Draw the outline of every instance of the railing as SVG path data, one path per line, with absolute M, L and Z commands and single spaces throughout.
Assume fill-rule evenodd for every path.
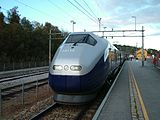
M 26 106 L 30 104 L 34 101 L 39 101 L 39 97 L 41 97 L 42 96 L 41 89 L 43 89 L 46 95 L 43 96 L 47 96 L 50 95 L 51 91 L 48 85 L 48 83 L 47 79 L 40 79 L 42 80 L 37 80 L 29 83 L 25 83 L 23 82 L 20 84 L 12 87 L 12 86 L 7 88 L 1 89 L 0 87 L 0 119 L 3 115 L 5 118 L 6 114 L 6 111 L 11 108 L 13 109 L 12 105 L 13 106 L 19 106 L 19 109 L 23 109 Z M 46 86 L 41 88 L 40 86 L 44 86 L 42 85 Z
M 48 66 L 48 61 L 44 61 L 40 62 L 35 61 L 33 62 L 26 62 L 14 63 L 16 62 L 8 63 L 0 63 L 0 71 L 17 70 L 18 69 L 30 68 L 37 67 Z

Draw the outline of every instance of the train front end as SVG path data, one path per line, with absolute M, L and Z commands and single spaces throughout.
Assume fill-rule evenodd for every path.
M 104 62 L 104 51 L 103 47 L 106 47 L 103 45 L 101 45 L 101 49 L 98 50 L 95 48 L 99 46 L 97 41 L 92 34 L 86 33 L 71 33 L 66 39 L 58 49 L 54 57 L 50 66 L 49 73 L 49 83 L 51 87 L 54 91 L 55 92 L 54 99 L 55 101 L 63 103 L 76 103 L 74 104 L 84 103 L 88 102 L 95 98 L 96 94 L 98 90 L 104 82 L 103 80 L 104 74 L 104 70 L 103 66 Z

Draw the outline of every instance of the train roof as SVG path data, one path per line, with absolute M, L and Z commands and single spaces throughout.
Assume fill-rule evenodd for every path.
M 88 36 L 88 34 L 97 39 L 98 40 L 107 41 L 105 42 L 109 43 L 112 50 L 116 50 L 119 51 L 117 48 L 106 39 L 103 38 L 97 35 L 92 32 L 73 32 L 69 34 L 71 35 L 84 34 L 82 35 L 87 34 Z
M 93 32 L 72 32 L 69 34 L 93 34 Z
M 84 34 L 88 35 L 88 34 L 94 37 L 95 37 L 99 38 L 100 37 L 96 35 L 92 32 L 73 32 L 69 34 L 71 35 Z

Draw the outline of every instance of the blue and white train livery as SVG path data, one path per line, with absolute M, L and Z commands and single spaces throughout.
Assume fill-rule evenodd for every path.
M 120 64 L 119 61 L 120 57 L 117 55 L 119 51 L 105 39 L 98 36 L 90 32 L 75 32 L 77 33 L 72 33 L 68 35 L 68 36 L 61 45 L 56 52 L 49 69 L 49 84 L 54 91 L 55 92 L 54 99 L 55 101 L 65 103 L 83 103 L 88 102 L 94 99 L 98 90 L 103 86 L 108 75 Z

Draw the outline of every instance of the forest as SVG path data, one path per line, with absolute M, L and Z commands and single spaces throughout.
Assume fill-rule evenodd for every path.
M 12 62 L 18 63 L 23 62 L 42 61 L 48 61 L 49 37 L 49 31 L 52 30 L 52 33 L 59 33 L 57 34 L 52 35 L 52 45 L 52 58 L 54 53 L 59 45 L 63 40 L 63 36 L 65 33 L 64 31 L 60 31 L 58 27 L 57 26 L 53 26 L 52 24 L 47 22 L 43 25 L 36 21 L 29 21 L 26 17 L 20 18 L 20 15 L 18 11 L 18 7 L 13 7 L 12 9 L 8 10 L 7 15 L 6 17 L 3 13 L 4 12 L 0 12 L 0 63 L 14 63 Z

